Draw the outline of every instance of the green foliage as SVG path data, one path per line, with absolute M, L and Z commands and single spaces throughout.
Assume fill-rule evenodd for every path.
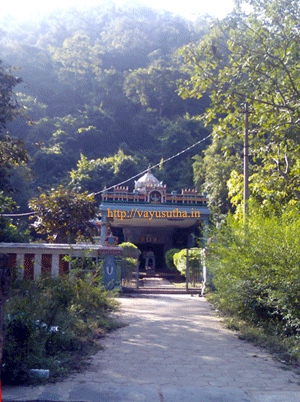
M 60 79 L 70 85 L 74 90 L 74 105 L 81 101 L 77 92 L 83 87 L 88 87 L 92 90 L 95 84 L 95 79 L 100 75 L 101 71 L 100 67 L 102 63 L 100 58 L 101 52 L 98 45 L 92 46 L 91 43 L 90 36 L 77 33 L 72 37 L 65 39 L 62 46 L 57 48 L 50 46 L 50 50 L 53 55 L 53 60 L 59 64 L 58 75 Z
M 132 243 L 128 242 L 124 242 L 119 245 L 119 246 L 123 248 L 124 252 L 124 255 L 129 256 L 133 258 L 135 258 L 139 255 L 141 254 L 141 253 L 137 246 L 136 246 Z
M 117 174 L 107 163 L 98 165 L 91 174 L 91 178 L 79 184 L 84 190 L 97 191 L 99 187 L 116 183 L 121 176 L 125 179 L 134 174 L 173 152 L 171 148 L 181 151 L 183 146 L 193 144 L 201 134 L 198 123 L 188 129 L 189 121 L 180 126 L 175 120 L 187 113 L 191 116 L 203 112 L 207 104 L 207 98 L 200 101 L 180 98 L 176 91 L 176 80 L 185 76 L 180 70 L 181 60 L 173 56 L 174 51 L 180 46 L 190 42 L 191 38 L 197 39 L 207 30 L 207 22 L 203 21 L 193 25 L 181 18 L 143 7 L 115 8 L 108 5 L 100 8 L 90 8 L 83 12 L 76 10 L 45 18 L 38 24 L 31 22 L 21 28 L 11 20 L 10 25 L 3 21 L 6 41 L 0 42 L 1 53 L 7 64 L 16 63 L 21 69 L 26 85 L 18 87 L 18 103 L 32 124 L 28 126 L 18 120 L 9 125 L 10 131 L 20 133 L 32 158 L 31 166 L 34 176 L 32 187 L 34 193 L 40 186 L 44 191 L 54 186 L 66 184 L 68 172 L 77 170 L 76 165 L 82 153 L 89 161 L 115 157 L 121 148 L 128 158 Z M 164 172 L 164 181 L 171 190 L 192 186 L 192 157 L 195 153 L 191 152 L 178 158 L 178 169 L 173 174 L 174 166 Z M 168 133 L 162 133 L 165 122 L 170 122 Z M 170 135 L 174 120 L 174 137 Z M 130 161 L 129 156 L 137 163 L 138 168 Z M 177 186 L 178 172 L 181 177 Z
M 123 286 L 124 286 L 128 285 L 133 278 L 133 272 L 135 272 L 137 267 L 137 264 L 139 264 L 139 256 L 141 252 L 135 245 L 129 242 L 124 242 L 119 245 L 119 246 L 123 248 L 124 252 L 123 257 L 123 268 L 122 266 L 123 273 L 122 271 Z
M 268 331 L 273 331 L 284 336 L 292 335 L 299 337 L 300 326 L 299 303 L 300 282 L 299 269 L 298 237 L 300 233 L 300 216 L 297 208 L 285 212 L 281 217 L 271 214 L 267 216 L 253 209 L 248 218 L 246 228 L 241 222 L 229 217 L 226 224 L 215 235 L 215 240 L 209 248 L 208 256 L 208 268 L 213 275 L 213 282 L 216 288 L 218 304 L 224 310 Z
M 12 223 L 10 218 L 6 218 L 2 216 L 0 216 L 0 242 L 6 242 L 10 243 L 17 242 L 24 243 L 29 242 L 29 235 L 28 230 L 23 228 L 22 226 L 19 222 L 15 224 Z M 5 198 L 4 200 L 0 192 L 0 204 L 3 200 L 5 204 Z
M 18 104 L 22 105 L 21 112 L 24 113 L 27 118 L 27 119 L 31 118 L 30 124 L 33 124 L 33 121 L 46 117 L 47 105 L 43 103 L 38 102 L 36 98 L 32 96 L 24 94 L 20 92 L 16 93 Z
M 6 126 L 8 121 L 13 120 L 19 113 L 18 109 L 18 105 L 14 97 L 13 92 L 14 87 L 22 81 L 20 78 L 17 78 L 12 75 L 13 71 L 6 69 L 2 66 L 2 61 L 0 61 L 0 133 Z
M 202 249 L 198 248 L 192 248 L 188 250 L 189 278 L 194 287 L 200 273 L 202 276 Z M 173 255 L 173 262 L 177 269 L 181 274 L 186 276 L 187 253 L 187 249 L 184 249 L 179 252 Z
M 137 163 L 133 157 L 129 155 L 125 155 L 123 151 L 121 149 L 113 156 L 89 160 L 82 153 L 80 159 L 77 164 L 77 170 L 73 169 L 70 173 L 71 178 L 70 185 L 71 187 L 82 191 L 81 189 L 93 191 L 104 189 L 105 186 L 110 186 L 114 184 L 138 173 Z
M 16 193 L 20 192 L 24 183 L 22 176 L 22 172 L 30 172 L 26 167 L 28 160 L 28 155 L 23 142 L 6 134 L 6 136 L 0 136 L 0 213 L 4 213 L 15 212 L 17 208 L 17 203 L 13 200 L 12 195 L 16 197 Z M 5 71 L 1 65 L 0 60 L 0 133 L 6 126 L 8 121 L 13 120 L 20 112 L 18 105 L 14 97 L 13 88 L 22 80 L 12 76 L 12 71 Z M 26 236 L 18 230 L 18 227 L 12 223 L 10 219 L 0 216 L 0 241 L 12 242 L 25 240 Z
M 161 116 L 173 116 L 177 114 L 181 114 L 185 112 L 184 101 L 177 96 L 176 91 L 177 87 L 176 82 L 182 75 L 175 66 L 169 67 L 159 64 L 154 64 L 147 69 L 140 68 L 135 70 L 128 75 L 124 83 L 124 89 L 127 97 L 129 97 L 133 102 L 138 103 Z
M 38 233 L 47 234 L 49 240 L 60 243 L 71 243 L 83 239 L 93 241 L 93 235 L 95 235 L 95 230 L 94 226 L 90 221 L 95 218 L 98 208 L 95 203 L 94 195 L 86 193 L 77 193 L 61 186 L 56 189 L 52 189 L 49 194 L 43 193 L 38 198 L 34 198 L 29 202 L 29 206 L 35 211 L 36 220 L 33 226 Z
M 95 345 L 95 341 L 106 330 L 111 329 L 114 325 L 109 317 L 109 313 L 117 308 L 117 304 L 97 281 L 87 278 L 83 279 L 78 277 L 72 279 L 68 276 L 57 278 L 40 278 L 34 281 L 16 283 L 6 306 L 6 322 L 7 328 L 3 359 L 2 383 L 18 384 L 31 381 L 29 369 L 50 369 L 52 378 L 69 373 L 80 366 L 80 363 Z
M 202 123 L 188 115 L 171 120 L 165 119 L 160 121 L 152 131 L 152 136 L 159 139 L 159 146 L 161 150 L 161 154 L 163 158 L 169 157 L 192 145 L 201 138 L 202 138 L 208 135 L 208 131 L 203 127 Z M 167 183 L 169 191 L 189 187 L 193 187 L 193 162 L 192 158 L 195 154 L 195 149 L 192 149 L 176 159 L 176 164 L 166 164 L 161 166 L 159 174 L 163 182 Z M 198 145 L 197 152 L 201 149 L 201 145 Z M 149 159 L 153 159 L 153 155 L 152 151 Z M 157 162 L 157 156 L 156 154 L 154 161 Z M 205 142 L 202 146 L 205 147 Z
M 11 173 L 15 167 L 20 166 L 24 166 L 28 161 L 28 155 L 24 146 L 23 141 L 6 136 L 7 137 L 0 137 L 0 189 L 10 193 L 14 192 L 18 189 L 12 187 L 10 181 L 10 177 Z
M 197 189 L 206 192 L 208 199 L 208 203 L 213 217 L 220 215 L 225 215 L 228 211 L 233 210 L 232 200 L 229 195 L 228 182 L 234 169 L 239 173 L 243 172 L 241 153 L 242 155 L 242 142 L 239 138 L 229 135 L 221 138 L 214 137 L 211 144 L 203 151 L 203 156 L 198 155 L 193 158 L 195 162 L 193 163 L 194 181 Z
M 174 254 L 175 254 L 181 251 L 180 250 L 176 248 L 168 250 L 165 254 L 165 261 L 168 268 L 171 272 L 176 272 L 177 270 L 177 269 L 174 263 L 173 258 Z
M 205 93 L 210 95 L 211 103 L 203 117 L 207 124 L 212 122 L 214 137 L 227 136 L 240 138 L 243 132 L 244 121 L 243 104 L 248 101 L 250 108 L 250 132 L 249 136 L 253 179 L 255 183 L 253 190 L 253 196 L 260 201 L 268 198 L 276 202 L 288 202 L 292 198 L 299 201 L 299 149 L 298 123 L 299 85 L 298 63 L 299 45 L 297 33 L 300 21 L 295 16 L 299 14 L 299 3 L 280 0 L 262 2 L 254 0 L 251 4 L 253 8 L 249 13 L 243 13 L 239 7 L 224 20 L 215 22 L 211 31 L 199 44 L 190 44 L 181 51 L 186 63 L 186 72 L 191 76 L 181 86 L 181 95 L 186 98 L 191 97 L 200 98 Z M 247 1 L 240 1 L 238 6 L 248 3 Z

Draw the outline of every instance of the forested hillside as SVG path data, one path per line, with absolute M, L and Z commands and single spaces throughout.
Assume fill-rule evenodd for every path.
M 37 194 L 37 189 L 47 190 L 60 184 L 69 185 L 78 190 L 98 191 L 127 178 L 191 145 L 208 134 L 201 123 L 192 117 L 202 114 L 208 104 L 208 98 L 183 100 L 177 93 L 177 81 L 188 76 L 182 72 L 182 58 L 176 55 L 177 50 L 191 41 L 198 42 L 207 30 L 208 22 L 205 18 L 194 23 L 173 15 L 144 8 L 117 8 L 100 6 L 80 12 L 73 9 L 61 14 L 51 14 L 36 22 L 29 22 L 16 25 L 14 21 L 2 21 L 0 49 L 4 67 L 13 66 L 23 81 L 14 88 L 23 114 L 7 126 L 8 134 L 23 140 L 31 160 L 22 171 L 15 169 L 11 177 L 20 191 L 13 196 L 23 211 L 28 211 L 27 200 Z M 202 151 L 200 147 L 177 158 L 175 163 L 163 165 L 159 174 L 170 190 L 193 186 L 193 155 Z M 202 144 L 202 149 L 208 142 Z
M 45 16 L 37 22 L 16 23 L 13 18 L 0 21 L 0 183 L 0 241 L 25 241 L 22 235 L 29 222 L 3 217 L 4 212 L 27 212 L 29 205 L 36 213 L 35 229 L 53 239 L 73 239 L 83 221 L 80 212 L 85 211 L 84 223 L 96 216 L 99 198 L 95 199 L 93 193 L 120 182 L 204 139 L 200 144 L 159 167 L 154 173 L 167 185 L 169 191 L 191 186 L 207 193 L 212 226 L 207 247 L 207 263 L 214 299 L 220 309 L 239 320 L 233 326 L 250 325 L 255 338 L 282 340 L 281 346 L 291 361 L 300 361 L 299 345 L 300 319 L 299 307 L 300 279 L 299 270 L 300 202 L 300 78 L 299 74 L 300 34 L 300 2 L 296 0 L 235 0 L 235 9 L 221 21 L 203 17 L 192 23 L 177 16 L 143 7 L 119 8 L 113 6 L 92 8 L 80 13 L 75 9 Z M 243 162 L 244 152 L 249 162 L 249 196 L 245 210 Z M 245 130 L 249 138 L 249 153 L 243 150 Z M 88 225 L 84 225 L 81 235 L 88 238 Z

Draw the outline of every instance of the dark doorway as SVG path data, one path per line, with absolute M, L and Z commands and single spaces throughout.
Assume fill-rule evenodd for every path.
M 141 254 L 139 258 L 140 260 L 140 271 L 145 272 L 145 259 L 144 257 L 146 252 L 151 251 L 153 251 L 155 255 L 155 265 L 156 263 L 155 270 L 157 272 L 163 272 L 165 263 L 164 258 L 164 245 L 162 244 L 148 244 L 143 243 L 139 244 L 135 244 L 139 249 L 141 252 Z
M 121 228 L 112 228 L 112 232 L 113 236 L 117 237 L 118 239 L 118 244 L 120 244 L 124 242 L 124 238 L 123 229 Z
M 176 248 L 180 249 L 187 248 L 188 242 L 188 236 L 190 232 L 190 229 L 175 228 L 173 235 L 173 247 Z

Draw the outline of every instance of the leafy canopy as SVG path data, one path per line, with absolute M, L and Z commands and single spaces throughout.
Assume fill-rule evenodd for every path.
M 249 1 L 241 0 L 235 11 L 223 20 L 215 22 L 210 33 L 198 44 L 193 43 L 183 48 L 180 52 L 185 61 L 185 71 L 191 76 L 181 84 L 180 94 L 185 98 L 192 97 L 199 98 L 208 92 L 211 99 L 211 105 L 203 116 L 206 124 L 213 123 L 213 132 L 215 137 L 231 135 L 241 137 L 243 133 L 244 121 L 243 107 L 245 102 L 249 102 L 251 113 L 250 146 L 253 169 L 253 196 L 259 195 L 264 200 L 270 198 L 279 200 L 295 198 L 300 201 L 300 176 L 299 155 L 300 151 L 299 132 L 300 113 L 299 109 L 300 95 L 299 56 L 300 52 L 299 29 L 299 2 L 283 0 L 262 1 L 256 0 Z M 242 11 L 242 5 L 251 3 L 252 11 L 248 14 Z M 276 192 L 272 190 L 276 182 Z
M 13 90 L 15 86 L 21 82 L 21 79 L 14 77 L 13 70 L 8 70 L 3 67 L 0 59 L 0 213 L 15 211 L 17 207 L 16 202 L 11 198 L 12 194 L 17 192 L 21 186 L 20 179 L 20 173 L 28 161 L 28 155 L 23 142 L 17 138 L 13 138 L 7 135 L 3 135 L 3 131 L 6 127 L 8 122 L 14 119 L 18 115 L 22 113 L 15 98 Z M 0 241 L 21 241 L 22 237 L 18 228 L 11 223 L 9 219 L 2 216 L 0 218 Z M 17 183 L 13 183 L 12 176 L 18 177 Z M 17 171 L 18 167 L 21 170 Z
M 36 212 L 36 219 L 33 226 L 38 233 L 48 235 L 48 240 L 57 243 L 72 243 L 78 240 L 89 240 L 93 242 L 93 235 L 95 235 L 95 226 L 89 221 L 95 218 L 98 211 L 93 195 L 86 193 L 77 193 L 61 186 L 56 189 L 51 189 L 48 195 L 45 193 L 41 193 L 40 196 L 29 201 L 29 206 Z

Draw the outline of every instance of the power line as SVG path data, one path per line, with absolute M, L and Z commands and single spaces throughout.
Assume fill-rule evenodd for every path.
M 164 159 L 160 162 L 153 166 L 151 166 L 151 169 L 160 166 L 169 161 L 183 154 L 206 140 L 212 136 L 212 134 L 209 134 L 209 135 L 202 139 L 198 141 L 194 144 L 190 146 L 170 157 L 164 160 Z M 95 193 L 90 193 L 89 196 L 94 195 L 94 196 L 98 195 L 115 187 L 116 187 L 120 186 L 137 177 L 145 173 L 150 169 L 148 168 L 141 172 L 123 181 L 108 188 L 106 188 Z M 12 214 L 0 214 L 0 216 L 7 217 L 12 217 L 25 216 L 34 215 L 37 213 L 33 212 L 28 212 L 30 213 Z
M 0 216 L 6 217 L 10 217 L 25 216 L 34 215 L 37 213 L 33 212 L 28 212 L 28 213 L 12 214 L 5 214 L 1 213 Z
M 160 162 L 153 166 L 151 166 L 151 169 L 160 166 L 165 163 L 177 157 L 193 148 L 206 140 L 212 136 L 212 134 L 209 134 L 208 136 L 200 140 L 194 144 L 185 149 L 170 157 Z M 145 173 L 150 169 L 148 168 L 143 171 L 121 182 L 110 187 L 94 193 L 88 194 L 91 195 L 98 195 L 115 187 L 120 186 L 137 177 Z

